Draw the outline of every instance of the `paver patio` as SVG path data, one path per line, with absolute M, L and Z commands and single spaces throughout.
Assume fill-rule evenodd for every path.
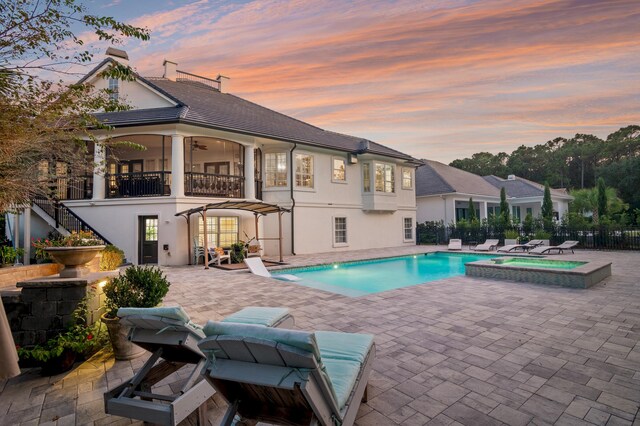
M 577 251 L 573 254 L 559 256 L 563 259 L 608 259 L 613 261 L 613 277 L 588 290 L 567 289 L 541 285 L 492 281 L 462 276 L 352 299 L 295 284 L 257 277 L 239 271 L 227 272 L 199 267 L 165 268 L 172 286 L 165 304 L 182 304 L 197 323 L 220 319 L 244 306 L 288 306 L 296 318 L 296 328 L 374 333 L 378 352 L 369 384 L 369 401 L 360 408 L 357 424 L 366 425 L 451 425 L 535 424 L 578 425 L 582 424 L 639 425 L 638 412 L 640 401 L 640 253 Z M 131 376 L 143 364 L 145 357 L 129 362 L 116 362 L 107 354 L 101 354 L 58 377 L 42 378 L 33 370 L 0 384 L 0 423 L 8 425 L 129 424 L 130 420 L 104 415 L 102 394 Z M 291 265 L 303 265 L 435 250 L 431 247 L 409 247 L 402 249 L 334 253 L 286 258 Z M 217 425 L 226 405 L 219 396 L 209 401 L 209 421 Z M 182 377 L 172 377 L 159 384 L 167 391 L 179 384 Z

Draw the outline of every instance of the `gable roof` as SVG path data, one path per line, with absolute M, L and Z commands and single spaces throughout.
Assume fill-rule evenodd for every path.
M 176 102 L 176 108 L 169 107 L 102 113 L 96 114 L 97 118 L 114 127 L 169 123 L 183 123 L 256 136 L 356 153 L 371 153 L 411 161 L 418 161 L 409 155 L 369 140 L 325 130 L 272 110 L 228 93 L 224 93 L 203 84 L 191 81 L 175 81 L 164 78 L 145 78 L 136 74 L 136 78 L 148 86 Z M 84 82 L 108 62 L 115 60 L 108 58 L 103 61 L 78 83 Z
M 416 169 L 416 196 L 425 196 L 452 193 L 461 193 L 467 195 L 478 195 L 498 197 L 500 196 L 499 190 L 481 177 L 479 176 L 433 160 L 422 160 L 423 164 Z
M 514 179 L 505 179 L 492 175 L 482 177 L 489 183 L 499 189 L 504 187 L 508 197 L 522 198 L 535 197 L 544 197 L 544 185 L 519 177 L 514 176 Z M 556 189 L 550 188 L 551 195 L 559 198 L 574 199 L 566 191 L 565 189 Z

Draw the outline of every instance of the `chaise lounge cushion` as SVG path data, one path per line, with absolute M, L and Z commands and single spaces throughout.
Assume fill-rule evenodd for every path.
M 374 336 L 367 334 L 346 333 L 327 331 L 316 331 L 315 334 L 317 342 L 323 362 L 327 359 L 354 361 L 360 364 L 364 363 L 365 359 L 373 344 Z
M 348 400 L 351 393 L 356 382 L 362 365 L 359 362 L 355 361 L 327 358 L 323 358 L 322 362 L 331 383 L 336 400 L 340 409 L 344 408 L 345 405 Z
M 179 321 L 186 323 L 190 323 L 190 317 L 181 306 L 162 306 L 164 307 L 144 308 L 137 308 L 129 307 L 119 308 L 117 314 L 118 317 L 122 318 L 133 315 L 156 316 L 168 319 Z
M 287 308 L 267 307 L 248 307 L 226 317 L 221 322 L 228 323 L 226 322 L 259 325 L 268 327 L 272 326 L 288 315 L 289 311 Z

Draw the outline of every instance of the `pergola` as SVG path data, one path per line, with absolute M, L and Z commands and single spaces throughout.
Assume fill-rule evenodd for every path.
M 210 210 L 240 210 L 252 212 L 255 218 L 255 235 L 256 241 L 263 240 L 278 240 L 279 248 L 279 261 L 283 263 L 282 248 L 282 214 L 292 211 L 291 210 L 272 204 L 256 201 L 223 201 L 225 202 L 211 203 L 198 207 L 186 210 L 175 214 L 175 216 L 180 216 L 186 219 L 188 230 L 187 234 L 188 240 L 188 250 L 190 262 L 191 262 L 191 236 L 190 217 L 194 214 L 200 214 L 203 219 L 204 233 L 205 269 L 209 269 L 207 258 L 209 252 L 206 213 Z M 264 215 L 278 213 L 279 233 L 277 238 L 259 238 L 258 222 L 259 216 Z

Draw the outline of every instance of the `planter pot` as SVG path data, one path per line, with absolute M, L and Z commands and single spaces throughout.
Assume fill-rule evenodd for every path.
M 94 259 L 95 256 L 105 248 L 104 244 L 97 246 L 62 247 L 51 247 L 44 249 L 56 262 L 64 265 L 64 269 L 60 273 L 60 278 L 79 278 L 85 276 L 89 273 L 89 269 L 85 265 Z
M 43 376 L 51 376 L 60 374 L 65 372 L 71 369 L 77 359 L 77 353 L 70 349 L 65 349 L 59 357 L 52 358 L 42 364 L 42 367 L 40 373 Z
M 504 241 L 505 246 L 508 245 L 513 245 L 517 244 L 517 239 L 506 239 L 506 237 Z
M 146 350 L 129 341 L 128 336 L 131 327 L 122 325 L 119 318 L 107 318 L 104 314 L 100 320 L 106 325 L 116 360 L 129 360 L 140 356 L 146 352 Z

